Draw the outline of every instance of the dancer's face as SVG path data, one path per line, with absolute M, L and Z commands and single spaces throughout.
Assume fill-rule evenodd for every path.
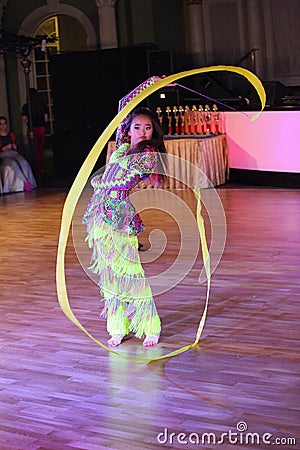
M 7 122 L 3 119 L 1 119 L 0 122 L 0 134 L 4 134 L 3 135 L 7 134 Z
M 139 115 L 135 117 L 134 117 L 131 123 L 130 128 L 128 133 L 131 138 L 131 145 L 132 147 L 138 143 L 144 140 L 148 140 L 152 139 L 153 130 L 153 126 L 152 121 L 147 115 Z

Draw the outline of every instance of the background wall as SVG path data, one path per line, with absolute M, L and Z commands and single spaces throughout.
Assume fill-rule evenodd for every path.
M 179 0 L 118 0 L 116 7 L 119 41 L 119 46 L 128 46 L 143 43 L 155 43 L 159 49 L 163 50 L 170 49 L 174 55 L 174 70 L 180 70 L 190 64 L 190 60 L 188 48 L 186 16 L 186 6 L 185 1 Z
M 286 0 L 283 2 L 280 0 L 263 0 L 262 3 L 265 28 L 265 32 L 267 72 L 268 79 L 273 80 L 277 80 L 287 85 L 300 85 L 300 29 L 299 25 L 300 21 L 300 5 L 298 0 Z

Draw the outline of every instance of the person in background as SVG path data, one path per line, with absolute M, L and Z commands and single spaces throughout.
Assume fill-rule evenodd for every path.
M 136 109 L 120 124 L 117 134 L 117 146 L 115 151 L 112 155 L 103 175 L 96 175 L 91 181 L 94 191 L 83 217 L 83 222 L 86 226 L 88 245 L 93 249 L 91 270 L 99 276 L 99 286 L 104 299 L 104 307 L 100 317 L 107 319 L 107 331 L 111 337 L 107 344 L 114 347 L 120 344 L 125 336 L 132 332 L 138 338 L 143 338 L 143 347 L 151 347 L 157 344 L 160 336 L 161 324 L 150 286 L 145 276 L 138 253 L 138 233 L 144 229 L 144 224 L 129 198 L 130 192 L 140 181 L 150 177 L 152 183 L 160 184 L 165 176 L 161 174 L 166 151 L 163 139 L 163 132 L 157 118 L 148 108 L 141 107 Z M 151 79 L 138 87 L 138 91 L 155 81 Z
M 19 153 L 15 135 L 12 131 L 8 131 L 8 125 L 6 117 L 0 115 L 0 160 L 2 184 L 4 186 L 3 193 L 14 192 L 21 190 L 29 191 L 36 188 L 36 183 L 30 166 L 27 160 Z M 6 172 L 5 168 L 10 168 Z
M 27 102 L 23 105 L 21 114 L 22 116 L 23 123 L 27 125 L 28 129 L 28 136 L 30 139 L 33 133 L 36 161 L 36 174 L 39 180 L 45 175 L 45 147 L 46 125 L 48 121 L 48 110 L 39 93 L 35 88 L 29 88 L 29 95 L 27 98 Z

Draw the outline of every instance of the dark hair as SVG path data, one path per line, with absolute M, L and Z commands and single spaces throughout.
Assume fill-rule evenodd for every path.
M 30 88 L 29 91 L 29 96 L 27 96 L 27 103 L 30 103 L 31 109 L 33 114 L 39 116 L 37 115 L 43 114 L 44 110 L 44 104 L 41 97 L 40 93 L 34 88 Z
M 0 116 L 0 120 L 5 120 L 6 124 L 7 122 L 7 118 L 4 116 Z
M 125 125 L 125 133 L 128 135 L 129 130 L 132 122 L 134 118 L 140 115 L 144 115 L 149 117 L 153 125 L 153 131 L 152 140 L 156 141 L 157 142 L 163 142 L 164 133 L 156 116 L 149 108 L 143 107 L 139 107 L 135 109 L 127 116 L 127 117 Z
M 132 122 L 135 117 L 142 115 L 149 117 L 151 121 L 153 126 L 153 130 L 152 139 L 139 142 L 133 147 L 129 149 L 126 153 L 128 155 L 143 152 L 146 147 L 155 147 L 158 152 L 159 156 L 158 161 L 158 170 L 159 174 L 158 177 L 159 183 L 163 183 L 165 178 L 164 171 L 164 167 L 166 167 L 166 148 L 164 142 L 164 133 L 162 128 L 157 117 L 149 108 L 143 107 L 138 107 L 131 112 L 127 117 L 124 130 L 127 136 Z

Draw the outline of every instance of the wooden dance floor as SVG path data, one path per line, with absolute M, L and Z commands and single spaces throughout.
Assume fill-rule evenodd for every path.
M 172 358 L 147 364 L 133 362 L 103 349 L 66 318 L 57 301 L 55 281 L 56 256 L 62 209 L 67 192 L 63 190 L 41 189 L 34 192 L 0 196 L 1 252 L 0 284 L 1 288 L 1 379 L 0 450 L 126 449 L 131 450 L 186 448 L 262 449 L 277 448 L 300 449 L 299 377 L 300 371 L 299 349 L 300 337 L 300 244 L 299 235 L 300 213 L 300 193 L 296 189 L 232 188 L 225 186 L 217 190 L 224 208 L 227 224 L 227 240 L 222 258 L 212 276 L 208 314 L 201 340 L 197 348 Z M 173 286 L 155 298 L 162 321 L 162 333 L 159 345 L 153 349 L 144 349 L 139 340 L 131 336 L 117 349 L 125 356 L 150 359 L 177 349 L 193 342 L 205 302 L 206 283 L 199 284 L 198 279 L 202 266 L 200 250 L 198 258 L 185 278 L 176 284 L 181 274 L 179 265 Z M 66 275 L 70 305 L 83 326 L 97 339 L 106 344 L 105 322 L 99 319 L 101 305 L 96 284 L 85 273 L 78 261 L 70 234 L 66 257 Z M 163 229 L 167 239 L 166 249 L 156 260 L 145 264 L 146 274 L 159 274 L 172 265 L 179 248 L 180 232 L 175 220 L 162 212 L 155 213 L 151 210 L 141 213 L 149 230 L 139 236 L 144 246 L 140 257 L 146 261 L 149 246 L 148 231 L 159 227 Z M 195 201 L 190 191 L 177 193 L 191 209 L 195 211 Z M 193 233 L 185 243 L 193 253 L 196 238 Z M 210 241 L 212 233 L 209 225 L 206 232 Z M 156 237 L 164 243 L 163 236 L 159 233 Z

